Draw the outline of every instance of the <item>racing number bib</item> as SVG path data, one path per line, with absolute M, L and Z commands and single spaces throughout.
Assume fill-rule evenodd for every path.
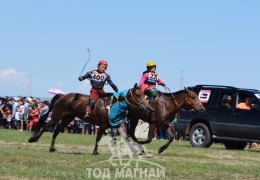
M 103 82 L 105 81 L 106 77 L 106 75 L 104 74 L 93 74 L 92 78 L 94 81 Z
M 149 73 L 148 76 L 149 81 L 156 82 L 157 80 L 157 74 L 153 73 Z

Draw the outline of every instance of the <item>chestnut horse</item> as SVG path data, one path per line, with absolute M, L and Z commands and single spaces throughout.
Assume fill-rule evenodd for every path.
M 54 145 L 56 138 L 60 131 L 70 123 L 76 117 L 83 119 L 89 99 L 89 96 L 87 95 L 76 93 L 71 93 L 64 95 L 58 95 L 54 96 L 52 100 L 49 108 L 49 112 L 52 111 L 51 121 L 45 124 L 46 118 L 47 120 L 48 113 L 41 117 L 39 121 L 34 129 L 34 133 L 32 137 L 27 141 L 32 143 L 38 141 L 41 136 L 47 129 L 61 120 L 60 124 L 55 128 L 50 148 L 49 150 L 52 152 L 55 151 Z M 97 134 L 95 146 L 93 154 L 98 154 L 98 143 L 100 140 L 106 129 L 111 128 L 109 121 L 108 110 L 109 109 L 105 108 L 111 104 L 111 99 L 112 93 L 108 93 L 103 97 L 99 98 L 95 105 L 91 117 L 86 120 L 84 119 L 86 122 L 94 124 L 99 126 L 99 130 Z M 137 108 L 140 112 L 144 111 L 148 111 L 150 106 L 145 99 L 145 96 L 143 92 L 140 87 L 135 84 L 134 88 L 129 89 L 124 99 L 129 103 L 129 109 L 133 108 Z
M 164 93 L 164 94 L 160 92 L 157 98 L 153 102 L 152 106 L 155 111 L 150 113 L 151 114 L 144 113 L 137 109 L 136 108 L 130 111 L 129 110 L 128 118 L 130 121 L 130 125 L 129 134 L 134 141 L 140 144 L 144 144 L 149 143 L 152 141 L 154 133 L 154 129 L 161 127 L 165 129 L 168 133 L 170 137 L 166 144 L 159 148 L 158 153 L 163 152 L 171 143 L 174 139 L 175 132 L 174 127 L 173 120 L 176 114 L 181 108 L 185 108 L 187 110 L 192 110 L 200 112 L 204 112 L 205 110 L 204 106 L 203 106 L 195 92 L 191 89 L 185 89 L 174 93 Z M 137 125 L 139 118 L 149 123 L 149 127 L 148 138 L 146 141 L 139 141 L 135 136 L 135 129 Z

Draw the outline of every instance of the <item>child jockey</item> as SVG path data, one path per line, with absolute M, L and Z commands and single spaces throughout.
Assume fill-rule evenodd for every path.
M 105 72 L 107 68 L 108 64 L 107 61 L 103 60 L 100 60 L 98 64 L 98 69 L 87 72 L 84 76 L 81 76 L 78 78 L 80 82 L 81 81 L 85 79 L 89 79 L 91 83 L 92 87 L 92 88 L 90 91 L 90 97 L 88 105 L 86 111 L 86 116 L 85 114 L 84 118 L 89 118 L 91 114 L 95 104 L 99 97 L 105 94 L 105 92 L 103 88 L 106 82 L 112 87 L 115 92 L 118 92 L 118 88 L 117 87 L 112 81 L 110 75 L 109 75 Z
M 165 84 L 159 77 L 158 73 L 154 72 L 156 71 L 156 63 L 153 61 L 149 61 L 147 64 L 147 69 L 143 74 L 140 81 L 139 86 L 141 87 L 145 94 L 149 96 L 150 100 L 150 102 L 151 106 L 153 102 L 157 95 L 158 91 L 156 88 L 156 83 L 158 83 L 160 85 L 165 86 Z

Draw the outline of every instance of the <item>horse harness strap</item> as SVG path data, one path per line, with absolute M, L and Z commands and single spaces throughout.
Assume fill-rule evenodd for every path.
M 187 97 L 184 97 L 185 101 L 191 106 L 192 106 L 192 108 L 196 107 L 198 105 L 199 101 L 197 101 L 195 105 L 193 105 L 185 98 Z M 185 111 L 187 110 L 184 110 L 182 107 L 181 110 Z M 188 110 L 191 111 L 193 110 Z
M 165 85 L 164 88 L 165 86 L 165 90 L 170 92 L 171 96 L 171 97 L 176 108 L 176 110 L 179 106 L 178 102 L 176 100 L 168 87 Z

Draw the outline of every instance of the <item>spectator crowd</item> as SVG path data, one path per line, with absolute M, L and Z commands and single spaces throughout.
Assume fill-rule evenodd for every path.
M 21 131 L 32 131 L 33 127 L 44 114 L 48 113 L 49 109 L 49 101 L 41 101 L 40 98 L 26 97 L 10 97 L 6 96 L 4 97 L 0 97 L 0 128 L 9 129 L 15 129 Z M 91 134 L 93 135 L 97 133 L 98 127 L 92 124 L 86 123 L 76 117 L 62 132 L 74 133 Z M 51 120 L 51 112 L 50 112 L 46 121 L 46 123 Z M 56 125 L 53 127 L 48 130 L 52 132 Z

